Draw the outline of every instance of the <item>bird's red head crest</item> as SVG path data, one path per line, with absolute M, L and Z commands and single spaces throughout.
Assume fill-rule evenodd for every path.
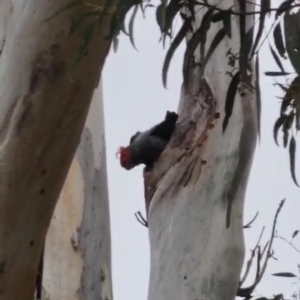
M 120 147 L 117 153 L 118 154 L 120 158 L 120 162 L 121 166 L 127 170 L 133 169 L 134 165 L 132 165 L 132 155 L 131 150 L 127 147 Z

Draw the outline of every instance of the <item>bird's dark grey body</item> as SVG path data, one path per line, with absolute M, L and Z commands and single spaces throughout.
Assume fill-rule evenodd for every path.
M 171 112 L 167 111 L 165 118 L 165 120 L 146 131 L 142 132 L 137 132 L 135 135 L 131 137 L 129 146 L 132 152 L 132 158 L 135 165 L 145 164 L 147 168 L 152 168 L 153 164 L 159 157 L 167 145 L 174 131 L 178 116 L 175 112 Z

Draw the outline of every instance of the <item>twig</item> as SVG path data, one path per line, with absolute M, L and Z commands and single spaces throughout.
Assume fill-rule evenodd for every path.
M 263 233 L 265 229 L 265 225 L 262 229 L 262 230 L 257 243 L 255 247 L 256 248 L 259 246 L 261 238 L 262 238 Z
M 143 216 L 140 211 L 139 211 L 135 213 L 135 216 L 138 222 L 144 226 L 148 228 L 148 223 L 147 221 Z
M 255 256 L 256 248 L 253 248 L 255 249 L 251 251 L 251 256 L 249 260 L 248 259 L 247 264 L 244 276 L 242 278 L 240 281 L 239 286 L 242 286 L 245 281 L 247 278 L 249 274 L 253 261 L 253 260 Z
M 293 249 L 299 253 L 300 253 L 300 250 L 296 247 L 290 242 L 284 238 L 276 235 L 275 238 L 281 239 L 282 240 L 289 244 Z
M 242 227 L 245 229 L 251 228 L 251 226 L 256 219 L 259 213 L 257 212 L 253 219 L 245 225 Z
M 273 254 L 272 247 L 275 235 L 276 224 L 277 222 L 278 216 L 285 202 L 285 199 L 282 199 L 280 203 L 275 215 L 273 225 L 271 237 L 269 243 L 268 249 L 266 254 L 266 258 L 260 274 L 257 280 L 257 282 L 255 286 L 259 283 L 263 276 L 267 267 L 268 262 L 269 258 L 271 258 Z
M 190 0 L 194 3 L 198 5 L 201 5 L 208 8 L 213 8 L 218 11 L 228 12 L 232 15 L 244 16 L 249 15 L 261 14 L 261 11 L 243 12 L 238 11 L 230 9 L 223 9 L 219 8 L 215 5 L 210 4 L 199 1 L 194 0 Z M 270 9 L 265 11 L 265 13 L 277 12 L 279 8 L 279 7 L 275 8 L 270 8 Z M 289 7 L 285 10 L 283 12 L 287 11 L 286 10 L 295 8 L 300 6 L 300 4 L 296 4 L 294 5 Z
M 247 278 L 249 274 L 253 261 L 253 260 L 255 256 L 256 251 L 258 248 L 258 256 L 259 254 L 261 258 L 260 248 L 259 244 L 264 231 L 265 227 L 263 227 L 258 240 L 256 245 L 252 251 L 251 249 L 251 256 L 247 263 L 247 265 L 244 276 L 242 278 L 240 281 L 239 286 L 242 286 L 245 281 Z
M 275 214 L 270 241 L 265 245 L 263 251 L 261 252 L 260 246 L 256 246 L 253 251 L 258 250 L 257 266 L 256 277 L 253 284 L 246 288 L 241 288 L 240 286 L 237 292 L 237 296 L 243 297 L 247 299 L 250 299 L 252 294 L 254 290 L 261 280 L 265 272 L 267 267 L 268 261 L 273 255 L 272 247 L 275 236 L 276 223 L 277 223 L 278 216 L 285 202 L 284 198 L 280 203 L 278 208 Z M 267 249 L 266 257 L 263 266 L 261 270 L 260 269 L 260 264 L 263 256 L 266 249 Z M 261 239 L 262 234 L 262 232 L 260 237 Z

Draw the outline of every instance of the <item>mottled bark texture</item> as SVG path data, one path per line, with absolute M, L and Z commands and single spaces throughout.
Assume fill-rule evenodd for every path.
M 255 149 L 257 133 L 255 118 L 256 107 L 254 94 L 248 93 L 242 97 L 237 94 L 232 115 L 225 133 L 222 132 L 225 100 L 231 78 L 226 71 L 231 71 L 226 54 L 230 47 L 233 53 L 238 53 L 240 45 L 238 17 L 232 18 L 232 39 L 225 38 L 215 51 L 206 67 L 204 78 L 200 78 L 199 65 L 199 49 L 195 52 L 196 64 L 190 67 L 190 81 L 186 90 L 183 87 L 179 108 L 179 122 L 175 133 L 169 145 L 154 168 L 153 172 L 145 177 L 146 200 L 149 205 L 148 217 L 151 253 L 151 270 L 148 300 L 231 300 L 235 298 L 244 257 L 243 214 L 245 191 Z M 210 45 L 221 24 L 212 24 L 207 36 L 206 51 Z M 229 197 L 233 202 L 230 227 L 226 229 L 226 211 Z M 228 8 L 236 5 L 236 1 L 210 1 L 210 4 L 218 4 L 220 8 Z M 196 14 L 196 28 L 200 24 L 205 10 L 201 9 Z M 247 29 L 254 25 L 253 16 L 247 18 Z
M 93 92 L 98 83 L 101 71 L 111 42 L 106 39 L 110 14 L 105 17 L 101 26 L 92 37 L 90 44 L 80 64 L 71 79 L 69 69 L 78 51 L 82 38 L 82 27 L 69 37 L 72 10 L 67 11 L 47 22 L 44 20 L 71 1 L 67 0 L 54 1 L 42 0 L 2 0 L 0 6 L 0 41 L 4 41 L 0 59 L 0 162 L 1 166 L 0 181 L 0 299 L 11 300 L 32 300 L 35 287 L 36 274 L 44 239 L 58 198 L 77 147 L 89 108 Z M 88 0 L 89 3 L 103 5 L 105 1 Z
M 112 300 L 110 229 L 109 207 L 107 181 L 105 139 L 102 100 L 102 91 L 100 87 L 95 91 L 87 121 L 81 137 L 81 141 L 71 167 L 52 219 L 47 235 L 43 275 L 43 299 L 54 300 L 58 299 L 71 300 L 79 299 L 92 300 Z

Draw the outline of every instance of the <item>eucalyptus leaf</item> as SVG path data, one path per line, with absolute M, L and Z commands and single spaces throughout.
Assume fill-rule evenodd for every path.
M 283 2 L 282 2 L 280 6 L 278 8 L 276 12 L 275 19 L 276 20 L 281 14 L 285 12 L 290 8 L 291 8 L 292 5 L 295 0 L 287 0 Z
M 295 168 L 296 152 L 296 142 L 294 137 L 293 135 L 290 141 L 289 151 L 290 155 L 290 165 L 291 175 L 293 180 L 295 184 L 299 187 L 296 176 L 295 172 Z M 293 277 L 291 276 L 281 276 L 284 277 Z M 278 274 L 277 276 L 279 276 Z
M 292 73 L 284 72 L 268 71 L 264 73 L 266 76 L 274 76 L 272 77 L 279 76 L 286 76 L 291 74 Z
M 164 3 L 161 3 L 161 4 L 157 6 L 156 12 L 156 16 L 157 24 L 158 24 L 160 29 L 162 33 L 164 32 L 166 15 L 166 7 Z
M 251 56 L 253 56 L 255 52 L 262 35 L 264 27 L 265 27 L 265 19 L 266 15 L 270 8 L 270 1 L 265 0 L 261 0 L 261 8 L 259 22 L 258 30 L 253 47 Z
M 241 75 L 241 81 L 246 83 L 249 84 L 249 77 L 247 72 L 248 70 L 248 64 L 250 53 L 252 46 L 254 30 L 254 26 L 252 26 L 248 31 L 245 36 L 241 42 L 240 53 L 239 59 L 239 63 Z
M 202 51 L 200 52 L 204 52 L 203 47 L 205 47 L 206 39 L 206 34 L 208 30 L 210 27 L 211 18 L 214 12 L 214 8 L 210 8 L 205 14 L 203 18 L 200 26 L 195 32 L 192 36 L 190 40 L 188 41 L 184 55 L 183 66 L 183 73 L 184 85 L 186 86 L 189 80 L 189 69 L 194 53 L 197 48 L 197 47 L 201 42 L 201 47 Z
M 231 38 L 232 34 L 231 23 L 231 16 L 230 12 L 228 12 L 224 15 L 223 24 L 224 28 L 227 36 L 229 37 L 227 38 Z
M 222 41 L 225 37 L 226 36 L 226 32 L 224 28 L 221 28 L 216 34 L 213 40 L 201 65 L 200 76 L 202 77 L 204 73 L 205 68 L 207 64 L 213 53 L 217 47 Z
M 273 276 L 284 277 L 288 277 L 293 278 L 298 277 L 294 274 L 289 272 L 279 272 L 281 273 L 276 273 L 272 274 Z
M 222 126 L 223 130 L 223 134 L 224 133 L 228 125 L 230 117 L 231 117 L 234 105 L 234 103 L 238 88 L 240 81 L 240 72 L 238 71 L 232 78 L 232 79 L 229 85 L 226 97 L 225 104 L 225 115 Z
M 285 71 L 281 62 L 280 59 L 275 51 L 271 46 L 270 43 L 269 45 L 271 52 L 272 55 L 278 67 L 280 68 L 281 72 L 285 73 Z
M 284 18 L 284 29 L 285 31 L 286 49 L 292 65 L 296 72 L 300 75 L 300 38 L 299 40 L 300 32 L 300 10 L 297 11 L 299 12 L 291 14 L 290 12 L 286 12 Z
M 292 239 L 293 239 L 298 235 L 299 231 L 300 230 L 296 230 L 293 232 Z
M 129 37 L 132 45 L 137 51 L 137 49 L 134 42 L 133 32 L 134 26 L 134 22 L 136 15 L 138 11 L 139 6 L 137 5 L 135 5 L 134 8 L 132 15 L 130 19 L 129 26 Z
M 162 74 L 164 87 L 166 87 L 167 81 L 167 74 L 171 60 L 176 50 L 181 43 L 184 39 L 190 27 L 188 21 L 185 21 L 170 46 L 167 52 L 164 62 L 163 66 L 163 70 Z
M 171 32 L 173 21 L 175 17 L 178 13 L 180 10 L 180 2 L 177 0 L 171 0 L 169 4 L 168 4 L 166 8 L 165 23 L 163 30 L 164 33 L 170 32 L 171 35 Z
M 287 116 L 285 115 L 281 115 L 276 121 L 274 125 L 273 131 L 273 135 L 276 145 L 279 146 L 278 143 L 278 142 L 277 138 L 279 129 L 282 127 L 286 120 Z
M 278 52 L 282 58 L 286 59 L 285 55 L 285 51 L 286 52 L 284 44 L 283 39 L 281 28 L 281 26 L 280 21 L 275 27 L 273 32 L 274 42 Z

